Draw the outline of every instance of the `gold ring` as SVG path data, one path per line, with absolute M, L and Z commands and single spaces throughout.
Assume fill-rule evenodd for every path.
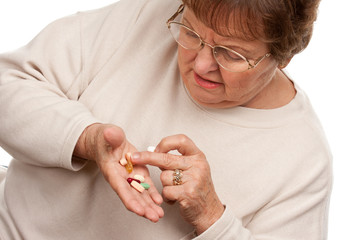
M 182 184 L 182 180 L 181 179 L 183 175 L 182 172 L 182 170 L 176 169 L 175 168 L 173 175 L 173 184 L 176 185 L 180 185 Z

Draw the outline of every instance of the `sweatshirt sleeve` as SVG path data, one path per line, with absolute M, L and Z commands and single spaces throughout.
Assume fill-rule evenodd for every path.
M 210 239 L 227 240 L 305 240 L 323 240 L 327 239 L 327 229 L 329 201 L 331 193 L 332 183 L 332 175 L 331 156 L 324 156 L 325 151 L 318 151 L 318 153 L 314 153 L 312 159 L 312 167 L 309 166 L 307 173 L 299 171 L 298 176 L 294 175 L 292 180 L 283 180 L 286 184 L 282 190 L 252 216 L 250 221 L 246 221 L 236 216 L 235 206 L 231 207 L 227 206 L 221 218 L 202 234 L 196 236 L 194 232 L 187 235 L 183 240 L 191 239 L 202 240 Z
M 60 167 L 72 170 L 78 170 L 85 164 L 83 160 L 72 158 L 73 150 L 78 138 L 87 126 L 100 120 L 93 117 L 90 111 L 78 100 L 87 83 L 83 78 L 82 43 L 80 27 L 81 23 L 79 15 L 74 15 L 55 21 L 49 25 L 26 46 L 16 51 L 0 55 L 0 145 L 16 159 L 34 165 L 48 167 Z
M 232 210 L 226 207 L 224 212 L 220 219 L 211 226 L 210 228 L 200 235 L 196 236 L 195 232 L 192 232 L 185 236 L 182 240 L 188 240 L 192 239 L 201 240 L 211 239 L 232 240 L 253 240 L 251 233 L 248 229 L 244 228 L 240 220 L 233 214 Z

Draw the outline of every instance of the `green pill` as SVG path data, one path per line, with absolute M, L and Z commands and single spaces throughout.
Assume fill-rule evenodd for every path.
M 150 185 L 147 183 L 141 183 L 141 187 L 142 185 L 146 190 L 150 188 Z

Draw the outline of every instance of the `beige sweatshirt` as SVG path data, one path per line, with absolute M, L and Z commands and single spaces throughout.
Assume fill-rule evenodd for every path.
M 317 240 L 326 238 L 328 205 L 332 182 L 331 155 L 320 124 L 304 92 L 297 86 L 297 95 L 287 106 L 270 110 L 259 110 L 240 107 L 225 109 L 207 109 L 196 104 L 187 93 L 182 83 L 177 66 L 176 44 L 167 29 L 165 22 L 177 9 L 179 2 L 162 0 L 122 0 L 112 5 L 98 10 L 80 13 L 58 20 L 48 26 L 26 46 L 14 52 L 0 55 L 0 145 L 14 157 L 9 167 L 6 178 L 0 185 L 0 239 L 53 239 L 89 240 L 94 239 L 191 239 L 193 228 L 181 218 L 177 205 L 162 204 L 166 215 L 156 224 L 128 212 L 105 180 L 94 162 L 72 158 L 72 153 L 78 138 L 87 125 L 97 122 L 113 123 L 123 128 L 130 142 L 141 151 L 150 145 L 156 145 L 163 137 L 180 133 L 188 135 L 206 155 L 209 162 L 216 191 L 226 208 L 222 217 L 197 239 L 236 239 Z M 162 187 L 159 179 L 160 169 L 150 167 L 151 175 L 160 192 Z

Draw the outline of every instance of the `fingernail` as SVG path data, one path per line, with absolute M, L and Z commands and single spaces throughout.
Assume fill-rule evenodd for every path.
M 140 153 L 136 152 L 134 153 L 132 153 L 131 158 L 132 160 L 136 160 L 140 159 Z

